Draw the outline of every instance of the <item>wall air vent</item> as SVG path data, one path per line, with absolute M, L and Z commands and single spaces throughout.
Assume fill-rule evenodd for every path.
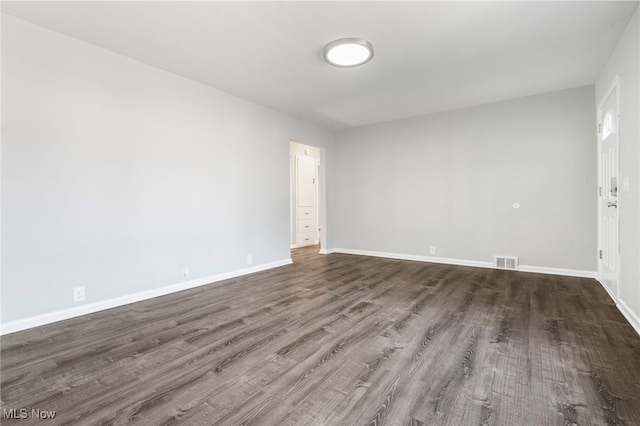
M 494 256 L 494 267 L 498 269 L 517 270 L 518 268 L 518 258 L 511 256 Z

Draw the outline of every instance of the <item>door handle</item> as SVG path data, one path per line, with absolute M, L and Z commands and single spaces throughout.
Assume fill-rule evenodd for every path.
M 617 201 L 613 201 L 615 202 L 609 202 L 607 203 L 607 207 L 612 207 L 617 208 Z

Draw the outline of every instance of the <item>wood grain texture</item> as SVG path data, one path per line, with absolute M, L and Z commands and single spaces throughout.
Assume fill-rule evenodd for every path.
M 112 425 L 475 425 L 640 425 L 640 339 L 595 280 L 337 254 L 317 255 L 317 246 L 293 250 L 294 264 L 1 337 L 0 417 L 9 409 L 29 409 L 28 419 L 1 419 L 1 424 Z M 31 408 L 57 412 L 54 421 L 31 418 Z

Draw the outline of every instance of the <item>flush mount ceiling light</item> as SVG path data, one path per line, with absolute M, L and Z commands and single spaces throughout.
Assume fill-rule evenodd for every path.
M 324 58 L 326 62 L 332 65 L 340 67 L 353 67 L 367 63 L 373 56 L 373 48 L 372 44 L 365 40 L 357 38 L 342 38 L 334 41 L 326 45 L 324 49 Z

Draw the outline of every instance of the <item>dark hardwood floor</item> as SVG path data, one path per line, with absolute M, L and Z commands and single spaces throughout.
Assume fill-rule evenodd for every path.
M 1 339 L 1 406 L 5 418 L 10 409 L 28 409 L 28 418 L 21 420 L 2 419 L 2 424 L 111 425 L 237 425 L 640 425 L 640 339 L 595 280 L 335 254 L 320 257 L 315 247 L 293 251 L 295 264 L 6 336 Z M 31 408 L 57 412 L 53 420 L 33 419 Z

